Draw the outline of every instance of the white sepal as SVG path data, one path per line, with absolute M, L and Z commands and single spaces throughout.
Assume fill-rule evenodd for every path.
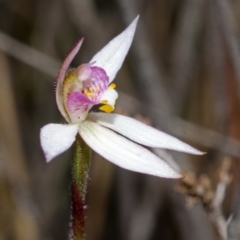
M 83 38 L 79 40 L 70 51 L 65 58 L 59 70 L 56 81 L 56 100 L 58 108 L 62 115 L 66 120 L 67 122 L 71 122 L 70 121 L 69 117 L 66 111 L 63 103 L 62 88 L 63 82 L 67 71 L 73 59 L 79 50 L 83 42 Z
M 90 113 L 88 116 L 89 119 L 98 123 L 101 125 L 111 129 L 119 133 L 136 142 L 146 146 L 158 148 L 163 148 L 168 149 L 199 155 L 204 154 L 204 153 L 196 149 L 185 143 L 170 135 L 165 133 L 145 124 L 138 121 L 132 118 L 121 115 L 116 114 L 98 113 Z
M 139 16 L 137 16 L 131 24 L 120 34 L 113 39 L 102 49 L 91 59 L 90 63 L 93 63 L 93 65 L 103 68 L 107 73 L 109 77 L 109 83 L 111 83 L 115 77 L 117 73 L 121 67 L 124 60 L 127 54 L 132 43 L 132 42 L 136 28 Z
M 47 163 L 48 162 L 52 160 L 52 159 L 68 149 L 69 149 L 75 140 L 76 135 L 78 131 L 78 124 L 69 124 L 65 125 L 61 124 L 48 124 L 41 128 L 40 135 L 40 140 L 43 151 L 45 155 Z
M 88 121 L 86 121 L 81 124 L 79 128 L 79 132 L 84 141 L 96 152 L 111 162 L 123 168 L 134 171 L 161 177 L 170 178 L 178 178 L 183 177 L 166 163 L 148 150 L 108 129 L 96 123 Z

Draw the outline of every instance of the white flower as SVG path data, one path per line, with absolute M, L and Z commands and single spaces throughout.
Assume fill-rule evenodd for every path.
M 111 162 L 123 168 L 134 171 L 167 178 L 178 178 L 182 176 L 167 164 L 167 163 L 139 144 L 149 147 L 170 149 L 195 154 L 201 154 L 203 153 L 173 137 L 144 124 L 134 119 L 125 116 L 109 113 L 114 110 L 114 106 L 118 95 L 112 82 L 121 66 L 131 45 L 137 25 L 138 16 L 123 32 L 111 41 L 99 52 L 93 57 L 91 61 L 67 72 L 69 66 L 74 57 L 80 49 L 83 39 L 78 42 L 66 57 L 61 67 L 57 78 L 56 99 L 59 110 L 68 123 L 67 125 L 59 124 L 49 124 L 43 127 L 40 134 L 41 145 L 47 161 L 48 162 L 72 146 L 77 134 L 96 152 Z M 106 113 L 89 113 L 90 108 L 98 104 L 102 104 L 100 109 Z

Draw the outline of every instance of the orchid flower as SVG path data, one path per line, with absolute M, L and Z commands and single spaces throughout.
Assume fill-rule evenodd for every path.
M 132 118 L 112 113 L 118 94 L 115 89 L 116 85 L 112 83 L 124 60 L 132 43 L 138 20 L 138 16 L 123 32 L 112 40 L 87 63 L 81 65 L 76 68 L 68 70 L 70 64 L 82 45 L 83 39 L 79 40 L 64 60 L 57 77 L 56 90 L 56 100 L 58 108 L 68 124 L 49 124 L 43 127 L 40 134 L 41 145 L 47 161 L 48 162 L 63 152 L 70 148 L 79 133 L 81 137 L 90 148 L 109 161 L 123 168 L 134 171 L 161 177 L 172 178 L 178 178 L 182 175 L 172 168 L 164 161 L 142 146 L 168 149 L 195 154 L 201 154 L 203 153 L 173 137 L 150 126 L 148 126 Z M 96 105 L 100 105 L 99 109 L 104 112 L 89 112 L 91 108 Z

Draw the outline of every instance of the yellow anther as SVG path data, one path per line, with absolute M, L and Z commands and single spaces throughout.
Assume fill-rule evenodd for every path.
M 116 88 L 116 84 L 115 83 L 111 83 L 108 88 L 109 89 L 115 89 Z
M 97 94 L 88 92 L 86 95 L 88 96 L 86 97 L 95 97 L 96 95 Z
M 105 112 L 109 113 L 113 111 L 114 109 L 114 107 L 110 105 L 104 105 L 99 108 L 99 109 Z
M 94 87 L 90 87 L 89 90 L 91 92 L 95 91 L 94 90 Z

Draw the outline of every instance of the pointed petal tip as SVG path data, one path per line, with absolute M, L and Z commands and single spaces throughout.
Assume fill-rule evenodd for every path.
M 48 154 L 45 152 L 44 151 L 44 155 L 47 163 L 48 163 L 55 157 Z
M 80 38 L 74 45 L 70 51 L 67 55 L 66 59 L 67 57 L 68 59 L 68 55 L 70 58 L 69 65 L 73 59 L 80 49 L 82 44 L 84 40 L 84 38 Z
M 175 179 L 181 179 L 185 177 L 180 173 L 178 172 L 175 173 L 177 173 Z
M 84 40 L 83 36 L 81 39 L 79 39 L 73 48 L 76 48 L 74 47 L 78 48 L 78 50 L 79 50 Z M 77 52 L 78 52 L 78 51 L 77 51 Z
M 45 148 L 41 135 L 43 133 L 40 133 L 40 139 L 42 150 L 43 153 L 47 164 L 48 163 L 54 158 L 55 157 L 50 154 L 48 152 Z M 41 130 L 42 132 L 42 129 Z
M 191 154 L 196 155 L 203 155 L 207 153 L 208 152 L 204 152 L 197 149 L 189 145 L 184 143 L 183 149 L 182 147 L 177 149 L 172 148 L 168 148 L 166 149 L 178 151 L 179 152 Z
M 195 148 L 192 148 L 188 153 L 196 155 L 203 155 L 208 153 L 206 152 L 204 152 L 199 150 Z
M 81 42 L 81 44 L 84 40 L 84 38 L 83 36 L 80 40 L 79 38 L 79 42 Z
M 137 16 L 125 30 L 126 31 L 128 29 L 133 29 L 130 31 L 132 31 L 134 36 L 136 29 L 137 25 L 140 15 L 137 15 Z
M 137 15 L 133 21 L 132 23 L 137 23 L 140 17 L 140 15 Z
M 168 172 L 165 173 L 165 175 L 162 175 L 162 172 L 161 175 L 158 177 L 162 177 L 172 179 L 179 179 L 183 178 L 183 175 L 182 174 L 171 167 L 169 166 Z

